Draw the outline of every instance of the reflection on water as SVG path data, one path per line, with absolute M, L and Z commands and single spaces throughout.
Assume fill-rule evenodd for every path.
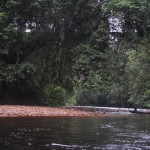
M 150 122 L 149 115 L 123 115 L 125 116 L 102 117 L 60 117 L 28 118 L 0 118 L 0 150 L 60 150 L 92 150 L 126 149 L 136 149 L 141 150 L 146 149 L 150 149 Z

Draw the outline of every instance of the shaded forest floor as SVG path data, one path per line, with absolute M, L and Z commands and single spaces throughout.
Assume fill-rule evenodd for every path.
M 62 108 L 56 107 L 34 106 L 29 106 L 13 105 L 0 105 L 0 117 L 25 117 L 48 116 L 85 116 L 83 117 L 90 116 L 105 116 L 107 115 L 103 112 L 99 112 L 83 111 L 75 109 Z

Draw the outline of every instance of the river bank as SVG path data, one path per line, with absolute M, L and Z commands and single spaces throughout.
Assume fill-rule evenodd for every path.
M 150 114 L 150 109 L 144 109 L 136 108 L 136 110 L 133 108 L 127 108 L 111 107 L 104 107 L 88 106 L 66 106 L 61 108 L 64 108 L 73 109 L 85 111 L 95 112 L 99 113 L 112 114 L 131 114 L 131 112 L 134 113 L 149 114 Z
M 122 108 L 104 107 L 86 106 L 71 106 L 57 107 L 39 106 L 31 106 L 13 105 L 0 105 L 0 117 L 35 117 L 50 116 L 82 116 L 86 117 L 91 116 L 109 116 L 113 114 L 131 114 L 129 110 L 134 110 L 131 108 Z M 138 109 L 138 111 L 149 112 L 150 112 L 150 109 Z
M 0 105 L 0 117 L 32 117 L 51 116 L 86 116 L 102 116 L 107 115 L 103 112 L 96 112 L 80 110 L 72 108 L 67 108 L 53 107 L 37 106 L 28 106 L 12 105 Z

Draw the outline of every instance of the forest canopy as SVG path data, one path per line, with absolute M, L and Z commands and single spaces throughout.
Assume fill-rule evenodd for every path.
M 1 0 L 0 3 L 0 103 L 3 104 L 7 103 L 18 104 L 30 103 L 54 106 L 65 105 L 95 105 L 99 106 L 140 107 L 150 107 L 150 17 L 150 0 L 73 0 Z

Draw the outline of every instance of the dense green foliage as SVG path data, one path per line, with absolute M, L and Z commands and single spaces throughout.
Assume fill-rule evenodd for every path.
M 54 106 L 63 105 L 89 105 L 112 106 L 119 106 L 124 107 L 131 106 L 150 107 L 150 78 L 149 74 L 150 56 L 149 44 L 150 38 L 150 1 L 148 0 L 96 0 L 32 0 L 1 0 L 0 3 L 0 103 L 11 103 L 9 102 L 19 103 L 32 102 Z

